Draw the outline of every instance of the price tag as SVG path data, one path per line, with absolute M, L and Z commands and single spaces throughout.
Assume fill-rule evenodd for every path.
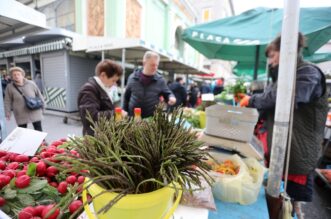
M 31 129 L 17 127 L 8 135 L 0 145 L 0 150 L 2 150 L 15 153 L 22 154 L 30 156 L 34 156 L 39 147 L 47 135 L 47 133 L 33 130 Z
M 94 207 L 92 202 L 90 205 L 89 203 L 89 210 L 90 212 L 93 216 L 93 218 L 88 217 L 87 213 L 85 212 L 87 211 L 82 212 L 81 215 L 78 216 L 77 219 L 93 219 L 97 218 L 96 214 L 94 212 Z
M 206 94 L 202 94 L 201 97 L 202 101 L 214 101 L 215 97 L 214 99 L 214 94 L 210 93 Z
M 0 209 L 0 218 L 3 219 L 11 219 L 9 216 L 2 211 Z

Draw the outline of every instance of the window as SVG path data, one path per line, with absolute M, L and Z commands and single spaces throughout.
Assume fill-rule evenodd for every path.
M 179 51 L 179 55 L 182 57 L 183 56 L 184 48 L 184 44 L 182 38 L 183 28 L 179 26 L 180 27 L 177 27 L 175 34 L 175 48 Z
M 202 21 L 205 22 L 212 20 L 211 19 L 211 8 L 206 8 L 202 10 Z
M 59 1 L 54 1 L 40 8 L 39 10 L 47 16 L 47 25 L 53 27 L 60 27 L 68 30 L 75 31 L 75 0 L 61 0 Z

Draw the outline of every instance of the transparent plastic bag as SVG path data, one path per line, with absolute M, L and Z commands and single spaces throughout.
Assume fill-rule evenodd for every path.
M 266 168 L 254 158 L 245 158 L 244 161 L 248 169 L 250 175 L 252 179 L 252 181 L 244 181 L 242 185 L 243 185 L 243 189 L 242 204 L 251 204 L 255 202 L 259 193 L 264 178 L 264 174 L 266 170 Z
M 203 189 L 201 190 L 196 190 L 191 193 L 190 191 L 184 191 L 182 197 L 180 204 L 181 204 L 192 207 L 201 208 L 205 208 L 211 210 L 216 211 L 216 207 L 213 195 L 211 188 L 207 182 L 203 179 L 201 181 Z
M 218 155 L 217 153 L 211 154 L 217 161 L 222 162 L 226 160 L 230 160 L 240 167 L 239 172 L 235 175 L 229 175 L 218 173 L 213 171 L 211 173 L 215 180 L 215 182 L 212 187 L 213 194 L 215 198 L 219 199 L 225 202 L 237 202 L 244 205 L 247 204 L 251 204 L 255 202 L 259 193 L 262 182 L 265 169 L 260 163 L 253 158 L 249 158 L 244 160 L 237 155 L 227 156 Z

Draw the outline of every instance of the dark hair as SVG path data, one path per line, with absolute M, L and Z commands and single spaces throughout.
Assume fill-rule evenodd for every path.
M 280 51 L 281 41 L 281 37 L 280 35 L 274 39 L 266 48 L 265 53 L 266 57 L 268 57 L 269 52 L 272 51 Z M 299 32 L 298 35 L 298 41 L 297 52 L 299 53 L 301 50 L 305 45 L 305 38 L 301 32 Z
M 112 76 L 116 75 L 120 77 L 123 73 L 122 67 L 114 61 L 107 59 L 104 60 L 99 62 L 96 67 L 95 72 L 98 77 L 104 71 L 108 78 L 114 77 Z
M 178 77 L 174 80 L 176 80 L 176 82 L 179 82 L 184 79 L 182 77 Z

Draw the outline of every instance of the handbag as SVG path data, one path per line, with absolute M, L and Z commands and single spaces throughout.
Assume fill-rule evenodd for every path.
M 35 110 L 39 109 L 43 107 L 43 102 L 40 97 L 28 97 L 23 94 L 18 88 L 15 84 L 14 82 L 13 84 L 14 86 L 17 90 L 23 97 L 25 102 L 26 107 L 31 110 Z

